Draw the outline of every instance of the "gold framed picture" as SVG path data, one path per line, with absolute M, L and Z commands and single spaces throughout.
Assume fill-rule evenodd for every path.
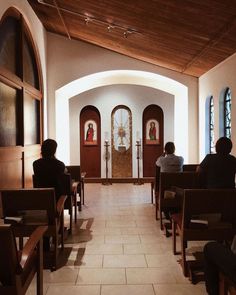
M 159 122 L 155 119 L 149 119 L 146 123 L 146 136 L 145 143 L 148 145 L 156 145 L 160 144 L 160 140 L 159 135 L 160 134 L 159 129 Z
M 84 125 L 84 145 L 97 145 L 97 123 L 93 120 L 87 120 Z

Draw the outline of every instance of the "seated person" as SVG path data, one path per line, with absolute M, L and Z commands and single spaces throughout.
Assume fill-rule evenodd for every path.
M 183 165 L 184 161 L 183 157 L 175 155 L 175 146 L 173 142 L 167 142 L 165 145 L 164 149 L 164 153 L 157 159 L 156 164 L 156 165 L 160 167 L 160 172 L 182 172 L 183 170 Z
M 160 172 L 182 172 L 183 170 L 183 165 L 184 161 L 183 157 L 175 155 L 175 146 L 173 142 L 167 142 L 165 145 L 164 149 L 164 153 L 157 159 L 156 164 L 156 165 L 160 167 Z M 165 211 L 164 214 L 166 219 L 170 221 L 170 215 L 179 211 L 179 209 L 172 208 L 172 210 L 170 211 Z M 171 233 L 168 231 L 168 227 L 170 227 L 170 223 L 165 223 L 164 225 L 165 229 L 166 237 L 170 237 Z
M 236 162 L 236 158 L 230 154 L 232 147 L 232 142 L 229 138 L 225 137 L 220 137 L 216 143 L 216 154 L 208 154 L 203 160 L 200 165 L 196 170 L 201 173 L 204 184 L 207 188 L 235 188 L 235 184 Z
M 64 193 L 62 184 L 61 183 L 61 177 L 66 171 L 65 164 L 57 159 L 56 159 L 55 155 L 57 147 L 57 144 L 55 140 L 51 139 L 46 139 L 42 144 L 41 148 L 41 152 L 42 158 L 39 159 L 33 162 L 33 170 L 38 182 L 37 185 L 39 187 L 43 187 L 47 188 L 51 187 L 55 188 L 55 192 L 57 200 L 63 193 Z
M 37 187 L 47 188 L 51 188 L 51 187 L 55 189 L 56 200 L 60 199 L 60 196 L 64 194 L 63 186 L 61 181 L 61 177 L 66 171 L 64 163 L 56 159 L 55 155 L 57 147 L 56 141 L 51 139 L 46 139 L 42 144 L 41 148 L 41 152 L 42 158 L 39 159 L 33 162 L 33 169 L 35 176 L 37 179 Z M 44 251 L 50 251 L 50 241 L 49 237 L 44 237 L 43 242 Z
M 210 295 L 219 295 L 219 272 L 221 272 L 233 282 L 236 283 L 236 239 L 235 237 L 230 250 L 230 248 L 222 244 L 215 242 L 210 242 L 206 244 L 204 248 L 205 268 L 205 281 L 207 293 Z

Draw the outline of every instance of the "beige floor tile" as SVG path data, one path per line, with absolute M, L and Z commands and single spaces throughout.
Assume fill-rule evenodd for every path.
M 204 284 L 202 284 L 198 283 L 197 285 L 193 285 L 189 283 L 187 284 L 162 284 L 154 285 L 155 294 L 158 295 L 171 295 L 169 294 L 176 295 L 207 295 Z
M 130 244 L 124 245 L 124 254 L 160 254 L 160 255 L 165 253 L 166 252 L 155 243 L 148 243 L 146 244 Z
M 105 243 L 108 244 L 139 244 L 140 242 L 140 240 L 139 235 L 105 235 Z
M 85 295 L 100 295 L 100 287 L 99 285 L 89 286 L 81 286 L 77 285 L 79 286 L 49 286 L 48 290 L 46 294 L 47 295 L 56 295 L 61 294 L 72 295 L 76 295 L 80 294 Z
M 119 228 L 110 227 L 106 227 L 104 228 L 96 228 L 92 229 L 92 230 L 91 234 L 94 235 L 118 235 L 122 234 L 121 229 Z
M 154 227 L 158 228 L 158 224 L 159 225 L 155 219 L 153 217 L 153 220 L 137 220 L 135 221 L 138 227 Z
M 124 220 L 120 220 L 118 221 L 106 221 L 106 227 L 135 227 L 137 226 L 135 221 L 128 221 L 128 222 Z
M 66 243 L 86 243 L 90 244 L 99 243 L 104 244 L 104 235 L 94 235 L 90 234 L 92 235 L 72 235 L 72 236 L 67 238 Z
M 73 251 L 69 257 L 67 264 L 69 266 L 73 266 L 81 268 L 90 268 L 88 267 L 97 268 L 101 268 L 103 263 L 103 255 L 89 255 L 87 254 L 83 255 L 79 255 L 77 251 Z
M 104 259 L 103 266 L 104 268 L 108 267 L 113 268 L 117 268 L 122 267 L 120 268 L 137 267 L 147 267 L 147 264 L 144 255 L 104 255 Z
M 101 295 L 145 295 L 155 295 L 152 285 L 106 285 L 102 285 L 101 291 Z
M 144 234 L 146 235 L 139 235 L 141 240 L 141 243 L 156 243 L 157 245 L 157 247 L 162 240 L 162 237 L 158 236 L 154 234 L 150 235 L 148 234 Z
M 78 276 L 78 270 L 73 269 L 68 267 L 64 267 L 60 269 L 59 269 L 56 271 L 52 272 L 48 270 L 46 271 L 44 271 L 44 282 L 49 284 L 64 284 L 66 283 L 71 284 L 75 284 L 76 281 Z
M 131 228 L 121 228 L 120 231 L 121 229 L 121 234 L 125 234 L 129 235 L 136 234 L 150 234 L 157 235 L 159 233 L 159 229 L 158 231 L 155 227 L 135 227 Z
M 171 270 L 167 270 L 162 268 L 127 268 L 126 271 L 127 279 L 127 283 L 130 284 L 149 284 L 170 283 L 176 283 L 176 279 L 175 278 L 171 272 Z
M 126 284 L 125 269 L 111 269 L 107 268 L 105 269 L 80 269 L 79 272 L 78 280 L 77 280 L 76 284 Z
M 176 264 L 176 260 L 174 256 L 175 255 L 169 255 L 163 254 L 165 255 L 144 255 L 146 256 L 146 260 L 148 265 L 148 267 L 166 267 L 168 265 L 170 267 L 172 267 L 172 264 L 175 268 Z
M 93 245 L 87 245 L 85 251 L 86 254 L 123 254 L 123 248 L 122 244 L 95 244 Z

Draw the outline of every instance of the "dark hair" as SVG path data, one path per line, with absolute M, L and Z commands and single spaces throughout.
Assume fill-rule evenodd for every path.
M 231 152 L 232 148 L 232 142 L 229 138 L 225 137 L 222 137 L 218 139 L 215 146 L 216 149 L 216 153 L 220 154 L 227 155 Z
M 48 140 L 43 141 L 41 148 L 42 157 L 45 158 L 50 158 L 54 157 L 54 156 L 56 152 L 57 146 L 57 142 L 55 140 L 51 139 L 46 139 Z
M 168 142 L 165 144 L 165 148 L 164 148 L 166 153 L 169 154 L 174 154 L 175 150 L 175 146 L 173 142 Z

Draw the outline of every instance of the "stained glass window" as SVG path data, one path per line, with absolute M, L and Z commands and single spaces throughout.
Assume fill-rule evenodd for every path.
M 214 139 L 214 105 L 213 96 L 211 96 L 209 102 L 209 139 L 210 153 L 214 153 L 215 152 Z
M 228 88 L 225 93 L 224 102 L 224 136 L 230 138 L 231 140 L 231 92 L 229 88 Z
M 14 8 L 10 8 L 4 15 L 1 21 L 0 28 L 0 148 L 10 146 L 39 144 L 41 132 L 41 117 L 42 115 L 40 111 L 42 103 L 42 97 L 37 58 L 37 52 L 35 48 L 31 34 L 20 12 Z

